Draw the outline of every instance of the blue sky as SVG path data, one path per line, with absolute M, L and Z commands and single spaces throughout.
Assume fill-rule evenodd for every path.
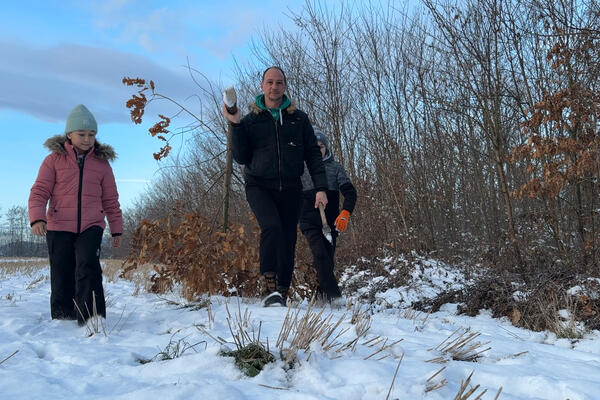
M 152 153 L 159 150 L 160 143 L 146 132 L 149 124 L 133 125 L 124 104 L 133 91 L 120 83 L 123 76 L 138 76 L 153 79 L 160 87 L 161 91 L 182 100 L 193 94 L 193 85 L 184 67 L 189 57 L 190 64 L 212 80 L 227 83 L 233 81 L 232 66 L 234 57 L 241 63 L 248 58 L 249 39 L 267 24 L 271 27 L 292 23 L 285 15 L 302 9 L 303 2 L 289 0 L 160 1 L 115 0 L 103 1 L 25 1 L 4 2 L 0 16 L 0 134 L 5 143 L 0 149 L 0 189 L 0 214 L 4 215 L 11 206 L 27 204 L 28 195 L 42 160 L 49 153 L 42 145 L 46 138 L 64 132 L 64 121 L 70 110 L 79 103 L 85 104 L 95 115 L 99 125 L 98 140 L 114 147 L 119 157 L 113 165 L 123 208 L 127 208 L 145 189 L 161 165 L 153 160 Z

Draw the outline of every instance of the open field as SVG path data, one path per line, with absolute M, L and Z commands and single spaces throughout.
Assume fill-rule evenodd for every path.
M 27 275 L 32 275 L 44 269 L 49 270 L 49 262 L 47 258 L 21 257 L 0 257 L 0 279 L 16 274 Z M 141 290 L 148 290 L 151 284 L 150 277 L 154 266 L 149 264 L 141 266 L 127 274 L 126 278 L 136 284 L 136 294 Z M 105 281 L 109 282 L 113 282 L 118 279 L 123 269 L 123 259 L 101 259 L 101 264 Z
M 30 274 L 43 268 L 48 267 L 48 259 L 44 258 L 30 258 L 0 257 L 0 277 L 15 274 L 15 273 Z
M 17 273 L 30 274 L 41 269 L 49 267 L 49 262 L 47 258 L 31 258 L 23 257 L 25 258 L 11 257 L 0 257 L 0 277 Z M 123 260 L 119 259 L 102 259 L 101 262 L 103 272 L 109 279 L 114 277 L 121 270 L 122 266 Z

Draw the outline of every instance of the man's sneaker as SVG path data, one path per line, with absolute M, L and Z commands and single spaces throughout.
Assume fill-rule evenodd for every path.
M 265 297 L 263 298 L 262 302 L 262 306 L 265 307 L 278 306 L 285 307 L 285 302 L 283 298 L 279 292 L 275 291 L 269 294 Z
M 277 291 L 277 279 L 276 274 L 270 272 L 264 273 L 265 289 L 262 302 L 263 307 L 278 306 L 285 306 L 285 300 L 281 294 L 281 293 Z

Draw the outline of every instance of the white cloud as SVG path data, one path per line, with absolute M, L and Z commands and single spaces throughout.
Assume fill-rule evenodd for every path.
M 124 102 L 136 91 L 122 85 L 121 79 L 125 76 L 153 79 L 161 92 L 181 101 L 198 92 L 183 65 L 190 59 L 190 65 L 210 79 L 221 77 L 231 71 L 233 53 L 242 62 L 247 53 L 246 45 L 253 33 L 265 23 L 274 28 L 285 19 L 284 14 L 291 2 L 287 0 L 262 0 L 260 7 L 241 0 L 229 0 L 208 4 L 189 1 L 174 1 L 167 4 L 134 0 L 108 0 L 89 3 L 79 3 L 76 7 L 85 12 L 76 14 L 91 28 L 87 35 L 66 35 L 63 31 L 62 43 L 43 48 L 35 44 L 39 38 L 31 38 L 32 42 L 11 42 L 0 39 L 0 52 L 2 59 L 0 66 L 0 108 L 21 111 L 47 121 L 62 121 L 75 104 L 85 103 L 102 123 L 130 121 Z M 173 65 L 174 70 L 159 65 Z M 84 40 L 73 44 L 72 40 Z
M 0 64 L 0 109 L 11 109 L 27 113 L 48 121 L 62 121 L 75 104 L 85 103 L 102 123 L 129 121 L 128 111 L 125 107 L 125 102 L 135 90 L 130 87 L 125 87 L 121 81 L 124 76 L 145 78 L 154 80 L 161 92 L 169 94 L 175 98 L 182 99 L 190 95 L 191 82 L 185 70 L 173 71 L 162 67 L 145 57 L 111 49 L 72 44 L 63 44 L 46 48 L 38 48 L 31 45 L 10 43 L 0 41 L 0 52 L 5 60 L 12 62 Z
M 107 4 L 101 3 L 91 6 L 92 25 L 101 30 L 111 30 L 117 37 L 120 43 L 131 43 L 153 53 L 172 53 L 180 55 L 184 51 L 186 56 L 203 52 L 208 56 L 216 57 L 222 60 L 230 56 L 232 52 L 246 46 L 252 34 L 265 25 L 277 29 L 279 25 L 291 22 L 286 15 L 290 7 L 299 10 L 301 3 L 290 0 L 264 0 L 258 3 L 245 0 L 225 0 L 213 2 L 170 1 L 167 6 L 155 7 L 149 2 L 113 0 Z

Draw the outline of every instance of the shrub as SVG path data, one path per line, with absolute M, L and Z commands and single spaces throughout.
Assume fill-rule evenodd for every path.
M 126 262 L 122 276 L 146 263 L 155 264 L 150 292 L 161 293 L 170 289 L 174 283 L 181 283 L 183 296 L 189 300 L 203 293 L 225 295 L 254 296 L 258 295 L 258 257 L 257 246 L 250 240 L 249 235 L 258 242 L 258 228 L 254 227 L 248 236 L 245 227 L 233 224 L 226 233 L 215 231 L 212 223 L 208 218 L 198 213 L 184 213 L 176 210 L 173 214 L 153 221 L 143 220 L 132 238 L 132 250 Z

